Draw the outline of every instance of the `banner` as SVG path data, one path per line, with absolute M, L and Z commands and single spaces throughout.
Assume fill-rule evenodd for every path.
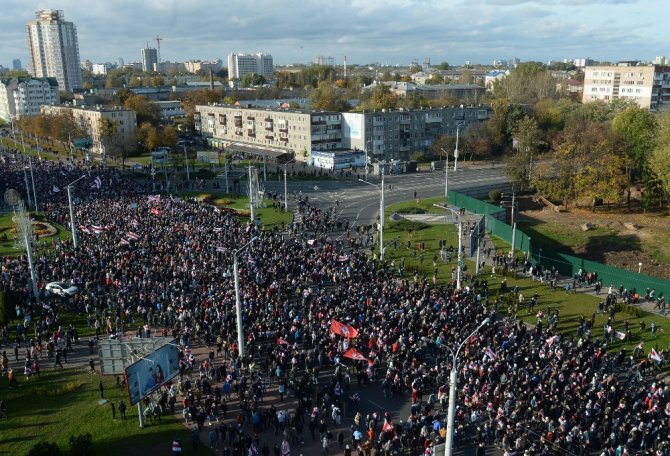
M 350 325 L 343 324 L 333 319 L 331 322 L 330 332 L 336 334 L 340 335 L 347 338 L 356 338 L 358 334 L 358 331 Z
M 356 350 L 352 348 L 348 349 L 343 355 L 344 357 L 356 360 L 363 361 L 369 361 L 366 357 Z

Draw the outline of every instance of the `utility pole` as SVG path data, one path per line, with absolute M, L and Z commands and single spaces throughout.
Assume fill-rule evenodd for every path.
M 30 169 L 30 171 L 32 183 L 33 196 L 34 206 L 35 211 L 39 211 L 39 207 L 38 202 L 36 195 L 35 183 L 33 170 L 32 163 L 32 159 L 33 158 L 29 157 Z
M 25 207 L 22 201 L 19 201 L 19 208 L 17 220 L 19 230 L 23 237 L 25 245 L 31 279 L 33 294 L 37 302 L 39 303 L 39 291 L 37 287 L 37 278 L 34 266 L 32 252 L 32 223 L 28 213 L 26 213 Z
M 512 257 L 514 257 L 515 244 L 516 232 L 516 217 L 515 194 L 514 189 L 513 187 L 512 194 L 512 207 L 511 211 L 512 223 L 512 234 L 511 249 Z
M 184 143 L 184 155 L 186 166 L 187 181 L 190 183 L 190 176 L 189 167 L 188 158 L 186 146 Z

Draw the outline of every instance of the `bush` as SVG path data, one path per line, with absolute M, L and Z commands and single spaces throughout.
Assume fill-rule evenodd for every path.
M 409 207 L 402 209 L 402 211 L 398 213 L 407 214 L 424 214 L 428 211 L 427 210 L 421 207 Z
M 95 450 L 92 441 L 92 437 L 90 433 L 86 433 L 75 436 L 71 436 L 69 440 L 70 447 L 69 456 L 95 456 Z
M 28 456 L 62 456 L 63 454 L 61 450 L 57 444 L 48 442 L 40 442 L 35 444 L 28 453 Z
M 499 189 L 493 189 L 495 190 L 491 190 L 488 194 L 489 200 L 493 202 L 499 202 L 502 198 L 502 191 Z

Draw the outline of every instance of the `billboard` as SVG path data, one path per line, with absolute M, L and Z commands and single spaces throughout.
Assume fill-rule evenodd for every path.
M 146 356 L 165 344 L 174 343 L 174 339 L 170 337 L 158 337 L 146 338 L 133 337 L 129 338 L 102 339 L 98 341 L 98 352 L 102 375 L 113 375 L 124 374 L 124 369 L 131 364 L 136 358 Z
M 126 367 L 124 371 L 128 393 L 131 404 L 135 404 L 143 398 L 151 393 L 175 376 L 179 373 L 178 352 L 176 344 L 166 344 L 155 351 L 140 359 L 136 362 Z

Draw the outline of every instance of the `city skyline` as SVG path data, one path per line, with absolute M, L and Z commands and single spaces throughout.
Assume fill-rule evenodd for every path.
M 234 0 L 224 5 L 212 2 L 205 7 L 196 0 L 133 2 L 129 0 L 111 0 L 80 7 L 75 0 L 29 3 L 18 0 L 5 0 L 5 9 L 13 13 L 0 16 L 0 64 L 9 68 L 14 58 L 30 62 L 26 23 L 34 18 L 35 11 L 42 8 L 61 9 L 77 28 L 81 59 L 95 62 L 140 61 L 140 50 L 147 44 L 155 46 L 154 37 L 161 35 L 161 60 L 182 61 L 193 59 L 225 59 L 230 52 L 266 52 L 272 54 L 276 64 L 309 63 L 318 55 L 332 56 L 340 66 L 345 55 L 351 64 L 377 62 L 390 65 L 407 65 L 414 59 L 430 58 L 433 65 L 446 61 L 455 66 L 467 61 L 488 64 L 497 59 L 548 60 L 591 57 L 597 60 L 653 60 L 654 56 L 670 54 L 669 33 L 658 19 L 670 11 L 670 7 L 660 0 L 481 0 L 477 3 L 431 0 L 350 0 L 336 5 L 307 0 L 297 8 L 275 0 L 241 2 Z

